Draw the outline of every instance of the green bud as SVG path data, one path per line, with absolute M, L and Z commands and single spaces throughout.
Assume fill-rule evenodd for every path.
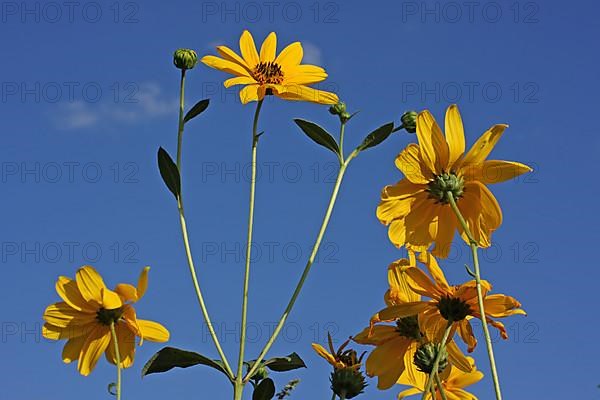
M 415 133 L 416 131 L 416 122 L 418 114 L 417 112 L 413 111 L 408 111 L 403 114 L 402 113 L 401 119 L 402 125 L 404 128 L 408 133 Z
M 332 391 L 341 398 L 351 399 L 364 392 L 367 385 L 365 378 L 360 370 L 356 367 L 347 367 L 333 370 L 330 379 Z
M 179 49 L 174 52 L 173 61 L 175 66 L 179 69 L 185 70 L 194 68 L 198 60 L 197 54 L 194 50 L 188 49 Z
M 344 102 L 338 102 L 337 104 L 330 106 L 329 111 L 332 115 L 342 115 L 342 113 L 346 112 L 346 106 Z
M 438 351 L 442 351 L 437 370 L 439 374 L 448 366 L 447 353 L 445 349 L 439 344 L 427 343 L 420 346 L 414 354 L 413 361 L 418 370 L 427 374 L 431 374 Z

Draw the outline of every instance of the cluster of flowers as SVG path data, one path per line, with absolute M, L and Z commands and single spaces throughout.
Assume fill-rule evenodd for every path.
M 405 177 L 398 182 L 383 189 L 376 215 L 382 223 L 389 226 L 389 240 L 398 247 L 406 246 L 410 258 L 395 261 L 388 268 L 389 289 L 384 297 L 387 307 L 372 316 L 369 326 L 352 338 L 358 344 L 376 346 L 366 360 L 366 374 L 378 378 L 377 388 L 385 390 L 396 384 L 412 386 L 399 394 L 399 398 L 424 392 L 424 398 L 449 399 L 475 399 L 462 388 L 482 380 L 483 374 L 476 369 L 473 359 L 464 355 L 453 339 L 457 332 L 470 353 L 478 345 L 469 319 L 477 318 L 498 329 L 505 340 L 508 336 L 503 324 L 495 319 L 525 313 L 515 298 L 500 294 L 489 294 L 493 286 L 484 280 L 478 282 L 473 280 L 457 285 L 449 285 L 435 257 L 447 258 L 451 242 L 457 230 L 465 241 L 476 248 L 490 246 L 492 233 L 502 222 L 501 210 L 495 198 L 485 185 L 505 181 L 531 170 L 528 166 L 515 162 L 486 160 L 507 125 L 495 125 L 482 135 L 466 154 L 462 121 L 457 107 L 453 105 L 446 112 L 445 136 L 429 111 L 418 113 L 416 129 L 419 144 L 410 144 L 397 156 L 396 165 Z M 338 352 L 330 344 L 330 353 L 316 343 L 312 347 L 333 366 L 332 388 L 339 397 L 350 399 L 364 390 L 364 380 L 360 372 L 361 360 Z M 355 380 L 343 378 L 349 369 L 354 371 Z M 480 295 L 483 308 L 477 303 Z

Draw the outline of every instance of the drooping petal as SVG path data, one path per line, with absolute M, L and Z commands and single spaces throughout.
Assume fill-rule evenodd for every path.
M 318 355 L 325 359 L 327 362 L 335 368 L 343 368 L 345 365 L 341 362 L 336 360 L 334 356 L 331 354 L 324 348 L 320 345 L 316 343 L 312 343 L 312 347 Z
M 169 340 L 170 335 L 168 330 L 162 325 L 156 322 L 147 320 L 138 319 L 137 323 L 142 334 L 143 340 L 149 340 L 155 342 L 165 342 Z
M 433 278 L 435 282 L 438 287 L 445 291 L 449 291 L 450 287 L 444 274 L 437 261 L 433 255 L 427 252 L 419 253 L 418 260 L 426 266 L 430 274 Z
M 241 85 L 239 84 L 247 85 L 256 84 L 256 80 L 254 78 L 246 76 L 239 76 L 231 78 L 230 78 L 224 81 L 224 86 L 227 88 L 231 87 L 235 85 Z
M 64 328 L 86 325 L 95 321 L 96 317 L 96 313 L 87 313 L 74 309 L 65 302 L 58 302 L 47 307 L 44 313 L 43 318 L 46 322 L 57 327 Z
M 467 153 L 461 163 L 462 166 L 475 165 L 481 164 L 489 155 L 502 135 L 504 131 L 509 125 L 504 124 L 499 124 L 493 126 L 480 137 Z
M 380 346 L 377 346 L 370 354 L 366 362 L 366 371 L 369 376 L 378 376 L 378 382 L 377 386 L 379 390 L 384 390 L 388 389 L 395 384 L 405 368 L 404 359 L 405 354 L 412 341 L 409 339 L 398 337 L 397 339 L 389 341 Z
M 294 42 L 289 45 L 282 50 L 275 60 L 275 62 L 281 67 L 284 72 L 295 67 L 299 65 L 302 60 L 303 56 L 303 50 L 302 46 L 300 42 Z
M 431 252 L 431 254 L 439 258 L 447 258 L 452 248 L 454 235 L 459 223 L 454 213 L 450 207 L 442 207 L 439 213 L 438 225 L 437 230 L 437 235 L 435 239 L 435 245 Z
M 520 308 L 522 304 L 512 297 L 500 294 L 493 294 L 495 295 L 490 295 L 484 298 L 485 313 L 490 316 L 495 318 L 511 316 L 512 315 L 526 315 L 526 312 Z
M 396 166 L 404 175 L 408 180 L 416 184 L 426 184 L 433 178 L 433 174 L 422 160 L 419 145 L 411 143 L 398 155 L 395 161 Z
M 408 303 L 400 304 L 388 307 L 380 311 L 374 315 L 371 319 L 371 323 L 374 324 L 378 322 L 389 321 L 394 321 L 400 318 L 416 315 L 430 307 L 429 302 L 418 301 Z
M 111 310 L 119 308 L 123 305 L 121 298 L 117 293 L 107 288 L 102 288 L 101 291 L 102 301 L 102 307 L 108 310 Z
M 271 32 L 264 41 L 261 46 L 260 53 L 260 61 L 265 62 L 274 61 L 276 56 L 277 37 L 275 32 Z
M 457 377 L 452 377 L 449 383 L 455 388 L 463 388 L 474 384 L 480 381 L 484 376 L 481 371 L 475 370 L 469 373 L 457 374 Z M 471 395 L 464 398 L 470 399 L 475 398 Z
M 419 394 L 423 392 L 423 389 L 412 388 L 404 390 L 398 394 L 397 399 L 400 400 L 404 399 L 407 397 Z
M 287 100 L 298 101 L 307 101 L 320 104 L 337 104 L 339 100 L 338 96 L 334 93 L 316 89 L 308 86 L 296 84 L 289 85 L 285 85 L 285 91 L 277 93 L 277 96 Z
M 442 317 L 436 307 L 430 309 L 418 315 L 419 326 L 422 331 L 429 340 L 435 342 L 440 342 L 448 325 L 447 320 Z M 451 332 L 450 338 L 452 337 L 454 332 Z
M 467 344 L 469 353 L 473 351 L 477 345 L 477 341 L 474 335 L 470 322 L 466 318 L 458 323 L 458 332 L 465 344 Z
M 77 285 L 76 281 L 64 276 L 60 276 L 57 281 L 55 286 L 56 290 L 59 295 L 68 305 L 77 310 L 90 312 L 94 311 L 93 305 L 88 304 L 81 294 Z
M 466 357 L 453 340 L 447 343 L 448 359 L 453 366 L 465 372 L 471 372 L 474 368 L 474 364 L 471 362 L 472 358 Z
M 447 170 L 448 162 L 448 145 L 439 126 L 430 112 L 426 110 L 418 114 L 417 119 L 417 129 L 416 131 L 419 143 L 419 147 L 423 161 L 432 174 L 438 175 Z
M 373 345 L 378 346 L 388 341 L 399 337 L 399 334 L 395 326 L 387 325 L 376 325 L 371 328 L 367 327 L 357 335 L 353 336 L 353 340 L 358 343 L 366 345 Z
M 138 300 L 137 288 L 129 284 L 118 284 L 115 289 L 115 292 L 120 296 L 123 301 L 133 302 L 137 302 Z
M 240 96 L 240 100 L 242 104 L 246 104 L 252 101 L 258 101 L 259 99 L 259 92 L 260 86 L 258 85 L 249 85 L 247 86 L 246 86 L 242 89 L 241 90 L 239 94 Z
M 138 279 L 137 288 L 137 292 L 138 300 L 142 298 L 145 294 L 148 286 L 148 275 L 150 268 L 151 267 L 148 266 L 144 267 Z
M 139 326 L 135 310 L 131 305 L 125 305 L 123 309 L 122 321 L 129 327 L 136 336 L 143 338 L 140 326 Z M 143 342 L 140 342 L 140 346 L 141 344 Z
M 415 203 L 410 212 L 405 218 L 406 230 L 406 240 L 409 245 L 420 247 L 426 249 L 434 242 L 438 232 L 439 215 L 443 208 L 442 203 L 437 203 L 429 198 L 427 198 L 422 201 Z
M 431 280 L 423 271 L 416 267 L 410 267 L 405 270 L 405 272 L 408 276 L 407 282 L 411 289 L 415 292 L 423 296 L 429 297 L 433 299 L 438 299 L 445 294 L 444 289 L 437 286 Z
M 463 124 L 457 105 L 454 104 L 449 106 L 446 112 L 445 121 L 445 132 L 449 150 L 449 160 L 448 164 L 450 170 L 455 162 L 462 156 L 465 151 L 465 140 Z
M 94 268 L 90 266 L 84 266 L 78 270 L 76 274 L 76 282 L 79 290 L 83 298 L 87 301 L 98 305 L 102 303 L 102 298 L 101 289 L 106 287 L 102 278 Z
M 62 354 L 62 358 L 63 362 L 67 363 L 67 364 L 78 360 L 85 342 L 87 340 L 87 336 L 80 336 L 73 338 L 69 339 L 63 348 Z
M 81 325 L 71 324 L 66 327 L 59 327 L 48 323 L 44 323 L 42 330 L 42 336 L 48 339 L 53 340 L 58 340 L 71 339 L 77 337 L 83 336 L 87 336 L 97 325 L 97 321 L 94 321 L 87 324 Z
M 394 262 L 388 267 L 388 280 L 390 288 L 386 293 L 385 298 L 384 296 L 387 305 L 392 305 L 416 301 L 420 301 L 420 295 L 414 292 L 410 287 L 407 281 L 405 270 L 412 265 L 408 259 L 402 259 Z
M 242 76 L 249 77 L 251 76 L 248 70 L 239 64 L 235 62 L 210 55 L 202 57 L 201 62 L 210 67 L 218 70 L 232 74 L 238 76 Z
M 79 373 L 85 376 L 89 375 L 95 367 L 100 357 L 106 350 L 111 340 L 111 336 L 108 327 L 103 325 L 98 325 L 89 335 L 83 345 L 79 359 L 78 366 Z
M 253 37 L 249 31 L 245 30 L 242 34 L 239 41 L 240 50 L 243 58 L 247 65 L 251 68 L 257 65 L 260 61 Z
M 116 324 L 115 330 L 119 352 L 120 359 L 122 368 L 128 368 L 132 366 L 135 358 L 135 335 L 129 328 L 122 323 Z M 117 364 L 117 359 L 115 351 L 115 344 L 111 334 L 111 339 L 105 353 L 107 361 L 115 365 Z

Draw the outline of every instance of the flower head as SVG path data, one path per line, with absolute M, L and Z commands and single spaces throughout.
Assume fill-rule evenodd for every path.
M 301 64 L 303 56 L 303 49 L 300 42 L 295 42 L 289 45 L 276 56 L 277 38 L 275 33 L 271 32 L 263 42 L 259 52 L 257 51 L 254 40 L 250 32 L 246 30 L 242 33 L 239 43 L 241 56 L 226 46 L 218 46 L 217 51 L 221 57 L 210 55 L 205 56 L 200 60 L 208 66 L 235 75 L 235 77 L 226 80 L 223 85 L 227 88 L 236 85 L 246 85 L 240 92 L 240 99 L 243 104 L 253 101 L 262 100 L 265 95 L 271 94 L 287 100 L 307 101 L 324 104 L 336 104 L 339 100 L 336 94 L 315 89 L 307 85 L 320 82 L 326 79 L 327 75 L 324 69 L 316 65 Z
M 430 300 L 422 300 L 399 304 L 389 306 L 373 316 L 371 320 L 372 325 L 381 321 L 393 321 L 413 315 L 418 315 L 419 326 L 429 338 L 437 343 L 441 340 L 448 323 L 452 323 L 452 329 L 449 337 L 452 338 L 457 330 L 460 336 L 469 348 L 469 352 L 473 351 L 477 343 L 469 319 L 473 317 L 481 318 L 478 307 L 476 284 L 474 280 L 460 285 L 450 286 L 436 260 L 430 253 L 421 253 L 417 259 L 426 266 L 432 278 L 428 276 L 420 269 L 414 266 L 404 269 L 408 286 L 416 293 L 430 298 Z M 509 338 L 503 324 L 492 319 L 514 315 L 526 314 L 517 300 L 512 297 L 500 294 L 488 295 L 491 288 L 489 282 L 482 280 L 482 287 L 486 321 L 499 330 L 504 339 Z
M 384 390 L 393 386 L 404 372 L 411 366 L 418 350 L 421 346 L 428 343 L 429 339 L 419 325 L 418 314 L 414 313 L 384 322 L 394 322 L 394 325 L 375 325 L 378 321 L 373 321 L 372 325 L 366 328 L 352 339 L 358 343 L 375 346 L 366 361 L 366 370 L 368 376 L 378 376 L 378 388 Z M 388 307 L 400 306 L 404 304 L 410 304 L 421 301 L 421 296 L 410 289 L 408 278 L 405 271 L 416 264 L 415 256 L 409 252 L 410 258 L 396 261 L 388 267 L 388 279 L 390 287 L 384 298 Z M 462 352 L 454 342 L 450 340 L 447 344 L 448 359 L 454 364 L 466 371 L 470 371 L 470 366 Z
M 63 361 L 67 364 L 78 360 L 78 371 L 85 376 L 89 375 L 104 352 L 109 362 L 116 365 L 115 345 L 111 333 L 111 326 L 115 328 L 122 368 L 128 368 L 133 364 L 135 353 L 135 337 L 140 337 L 140 346 L 144 339 L 157 342 L 166 342 L 169 338 L 169 332 L 161 324 L 151 321 L 137 319 L 135 310 L 132 305 L 143 297 L 147 288 L 149 266 L 143 269 L 136 288 L 129 284 L 118 284 L 114 291 L 107 288 L 102 278 L 92 266 L 84 266 L 77 271 L 75 280 L 62 276 L 56 282 L 56 291 L 63 301 L 47 306 L 43 316 L 45 323 L 42 330 L 43 337 L 54 340 L 67 339 L 62 355 Z
M 487 158 L 507 126 L 503 124 L 494 125 L 479 138 L 465 155 L 465 139 L 461 117 L 457 105 L 452 105 L 447 109 L 445 121 L 445 136 L 429 111 L 423 111 L 417 116 L 416 129 L 419 144 L 409 144 L 397 157 L 396 166 L 406 176 L 397 183 L 383 189 L 380 203 L 377 209 L 377 216 L 382 223 L 389 226 L 388 237 L 398 247 L 405 246 L 417 251 L 425 251 L 434 243 L 433 254 L 444 259 L 448 256 L 453 237 L 457 229 L 465 241 L 469 242 L 468 237 L 453 212 L 449 200 L 451 194 L 479 246 L 486 247 L 490 246 L 491 235 L 502 223 L 502 212 L 495 198 L 485 185 L 505 181 L 530 171 L 530 167 L 517 162 L 492 160 Z
M 463 400 L 478 400 L 475 396 L 465 391 L 464 388 L 478 382 L 483 378 L 483 374 L 475 368 L 474 361 L 472 357 L 467 357 L 468 361 L 472 367 L 470 372 L 466 372 L 454 367 L 446 369 L 440 376 L 444 390 L 448 399 Z M 413 368 L 409 368 L 397 383 L 405 385 L 412 386 L 412 388 L 402 391 L 398 396 L 399 400 L 403 399 L 408 396 L 423 393 L 428 375 Z M 436 385 L 436 400 L 441 400 L 442 398 Z M 428 394 L 426 399 L 431 399 L 431 394 Z

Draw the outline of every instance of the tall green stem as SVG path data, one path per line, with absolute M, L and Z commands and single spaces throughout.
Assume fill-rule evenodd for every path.
M 240 344 L 239 349 L 238 367 L 236 377 L 236 385 L 242 384 L 243 369 L 245 352 L 246 335 L 247 325 L 247 314 L 250 270 L 253 229 L 256 181 L 257 163 L 257 148 L 259 139 L 259 135 L 257 131 L 260 112 L 264 100 L 259 100 L 257 104 L 254 116 L 252 132 L 251 178 L 250 184 L 249 207 L 246 255 L 245 266 L 241 320 Z M 243 389 L 243 384 L 240 389 L 240 396 Z
M 197 277 L 190 246 L 185 216 L 182 193 L 177 196 L 177 201 L 181 230 L 189 269 L 196 294 L 200 307 L 211 337 L 223 363 L 226 371 L 230 379 L 233 380 L 234 376 L 225 354 L 222 348 L 215 331 L 208 312 Z M 180 176 L 182 175 L 181 161 L 182 155 L 182 143 L 184 127 L 184 100 L 185 78 L 185 68 L 181 73 L 179 113 L 178 134 L 177 156 L 176 160 L 177 166 Z
M 116 399 L 121 400 L 121 389 L 122 385 L 121 372 L 122 368 L 121 367 L 121 360 L 117 337 L 114 325 L 114 322 L 111 322 L 110 327 L 111 334 L 114 345 L 114 349 L 117 367 L 117 372 L 116 395 Z
M 271 347 L 274 343 L 291 312 L 299 295 L 308 276 L 319 249 L 331 216 L 339 191 L 345 172 L 350 162 L 358 153 L 355 149 L 344 162 L 342 154 L 340 161 L 340 167 L 334 187 L 322 223 L 315 241 L 310 255 L 303 272 L 297 285 L 278 323 L 257 359 L 253 364 L 244 379 L 244 383 L 248 381 L 256 371 L 262 361 Z M 344 123 L 341 126 L 341 135 L 343 135 L 344 129 Z
M 478 306 L 488 354 L 489 358 L 491 372 L 495 391 L 496 399 L 501 400 L 502 398 L 499 380 L 493 349 L 491 337 L 487 323 L 483 298 L 480 268 L 478 256 L 478 243 L 474 238 L 468 226 L 457 205 L 452 192 L 447 193 L 450 205 L 469 240 L 474 267 L 474 271 L 476 283 L 476 288 L 478 296 Z
M 439 392 L 442 398 L 442 400 L 448 400 L 446 394 L 441 380 L 438 373 L 435 373 L 435 380 L 436 384 L 438 387 Z
M 437 374 L 441 357 L 444 352 L 445 348 L 450 332 L 452 329 L 452 321 L 449 320 L 441 342 L 439 343 L 439 347 L 435 357 L 431 373 L 429 374 L 424 391 L 422 396 L 422 400 L 425 400 L 429 391 L 433 389 L 433 383 Z

